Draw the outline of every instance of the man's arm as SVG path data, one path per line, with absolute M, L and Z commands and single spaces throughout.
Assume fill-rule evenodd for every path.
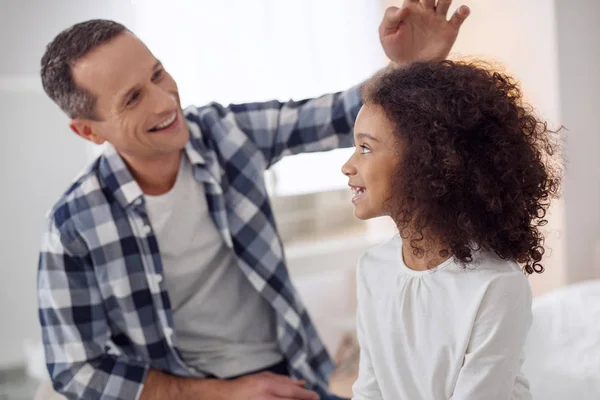
M 276 101 L 235 105 L 225 108 L 215 104 L 221 118 L 229 123 L 234 122 L 257 146 L 264 158 L 266 168 L 270 167 L 285 155 L 322 151 L 351 146 L 353 142 L 352 129 L 362 102 L 360 93 L 361 84 L 346 91 L 327 95 L 314 99 L 284 103 Z M 446 19 L 451 0 L 419 0 L 405 0 L 403 8 L 389 7 L 386 11 L 379 29 L 380 40 L 386 54 L 394 64 L 400 66 L 415 61 L 442 60 L 447 57 L 457 37 L 460 27 L 469 14 L 468 7 L 460 7 L 449 20 Z
M 225 399 L 220 395 L 220 391 L 219 381 L 215 379 L 207 379 L 185 378 L 169 375 L 154 369 L 150 369 L 144 382 L 144 385 L 139 400 L 154 400 L 173 399 L 216 400 Z
M 298 101 L 281 102 L 277 101 L 231 105 L 227 109 L 215 104 L 222 120 L 228 122 L 233 121 L 238 128 L 245 133 L 256 146 L 263 156 L 266 168 L 270 167 L 284 156 L 293 154 L 322 151 L 351 146 L 353 142 L 352 129 L 354 122 L 362 104 L 359 86 L 343 92 L 325 95 L 314 99 Z
M 87 250 L 75 231 L 64 226 L 59 230 L 52 222 L 43 239 L 38 275 L 38 290 L 39 312 L 48 370 L 55 390 L 70 399 L 153 400 L 173 399 L 216 400 L 236 398 L 240 400 L 261 398 L 270 399 L 287 399 L 318 400 L 317 394 L 302 387 L 306 383 L 268 373 L 258 374 L 230 381 L 176 377 L 151 368 L 146 363 L 127 357 L 110 354 L 106 349 L 110 341 L 110 333 L 99 290 L 92 267 L 88 260 Z
M 43 239 L 38 272 L 38 292 L 39 314 L 48 370 L 55 390 L 69 398 L 101 399 L 134 399 L 138 397 L 149 367 L 144 363 L 121 356 L 108 354 L 106 347 L 110 340 L 110 333 L 102 300 L 93 269 L 88 260 L 86 247 L 74 231 L 66 229 L 61 232 L 51 220 Z

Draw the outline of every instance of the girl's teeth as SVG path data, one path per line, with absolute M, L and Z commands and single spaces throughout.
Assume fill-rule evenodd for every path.
M 365 189 L 361 188 L 352 188 L 352 191 L 355 197 L 360 195 L 364 193 Z

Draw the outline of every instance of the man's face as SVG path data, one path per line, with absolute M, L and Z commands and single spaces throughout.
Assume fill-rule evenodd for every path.
M 72 68 L 74 79 L 78 86 L 90 92 L 96 99 L 95 112 L 99 120 L 75 119 L 71 122 L 71 128 L 85 138 L 99 144 L 106 141 L 112 144 L 120 154 L 130 161 L 149 161 L 163 158 L 181 151 L 187 142 L 189 135 L 179 101 L 178 88 L 172 77 L 165 71 L 161 64 L 138 38 L 128 32 L 124 32 L 108 42 L 95 49 L 77 62 Z

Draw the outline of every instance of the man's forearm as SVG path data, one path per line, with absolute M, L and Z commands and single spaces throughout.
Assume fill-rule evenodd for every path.
M 148 373 L 140 399 L 141 400 L 159 400 L 172 399 L 185 400 L 190 399 L 197 400 L 220 400 L 225 398 L 222 388 L 222 381 L 215 379 L 182 378 L 166 374 L 152 368 Z

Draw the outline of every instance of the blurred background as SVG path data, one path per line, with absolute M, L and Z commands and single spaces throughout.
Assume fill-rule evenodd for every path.
M 57 0 L 0 0 L 0 110 L 4 126 L 0 151 L 0 186 L 2 193 L 0 212 L 0 399 L 31 399 L 37 387 L 37 379 L 45 379 L 36 306 L 35 277 L 44 216 L 75 176 L 101 151 L 69 132 L 67 117 L 44 95 L 39 76 L 39 62 L 47 43 L 60 31 L 79 21 L 103 17 L 124 23 L 144 41 L 179 83 L 183 106 L 217 101 L 225 104 L 249 101 L 299 99 L 345 89 L 362 81 L 388 63 L 378 41 L 377 29 L 386 6 L 402 4 L 392 0 Z M 586 370 L 597 372 L 582 384 L 600 398 L 600 328 L 590 321 L 600 321 L 600 290 L 595 286 L 600 276 L 600 89 L 599 2 L 592 0 L 456 0 L 451 12 L 462 3 L 471 7 L 471 15 L 463 27 L 450 58 L 478 57 L 493 61 L 521 81 L 528 100 L 554 127 L 565 126 L 567 167 L 563 198 L 552 206 L 547 232 L 546 273 L 529 278 L 541 313 L 549 316 L 545 337 L 558 328 L 557 338 L 570 345 L 565 323 L 589 335 Z M 353 338 L 354 312 L 354 266 L 362 253 L 395 233 L 387 218 L 360 223 L 352 215 L 351 196 L 340 168 L 352 150 L 338 150 L 326 153 L 294 156 L 283 160 L 266 174 L 284 244 L 291 274 L 328 348 L 341 365 L 333 385 L 338 394 L 347 394 L 355 371 L 356 347 Z M 561 376 L 582 376 L 573 366 L 562 366 Z M 563 355 L 550 360 L 554 373 Z M 572 319 L 555 321 L 560 311 Z M 576 365 L 576 352 L 569 350 Z

